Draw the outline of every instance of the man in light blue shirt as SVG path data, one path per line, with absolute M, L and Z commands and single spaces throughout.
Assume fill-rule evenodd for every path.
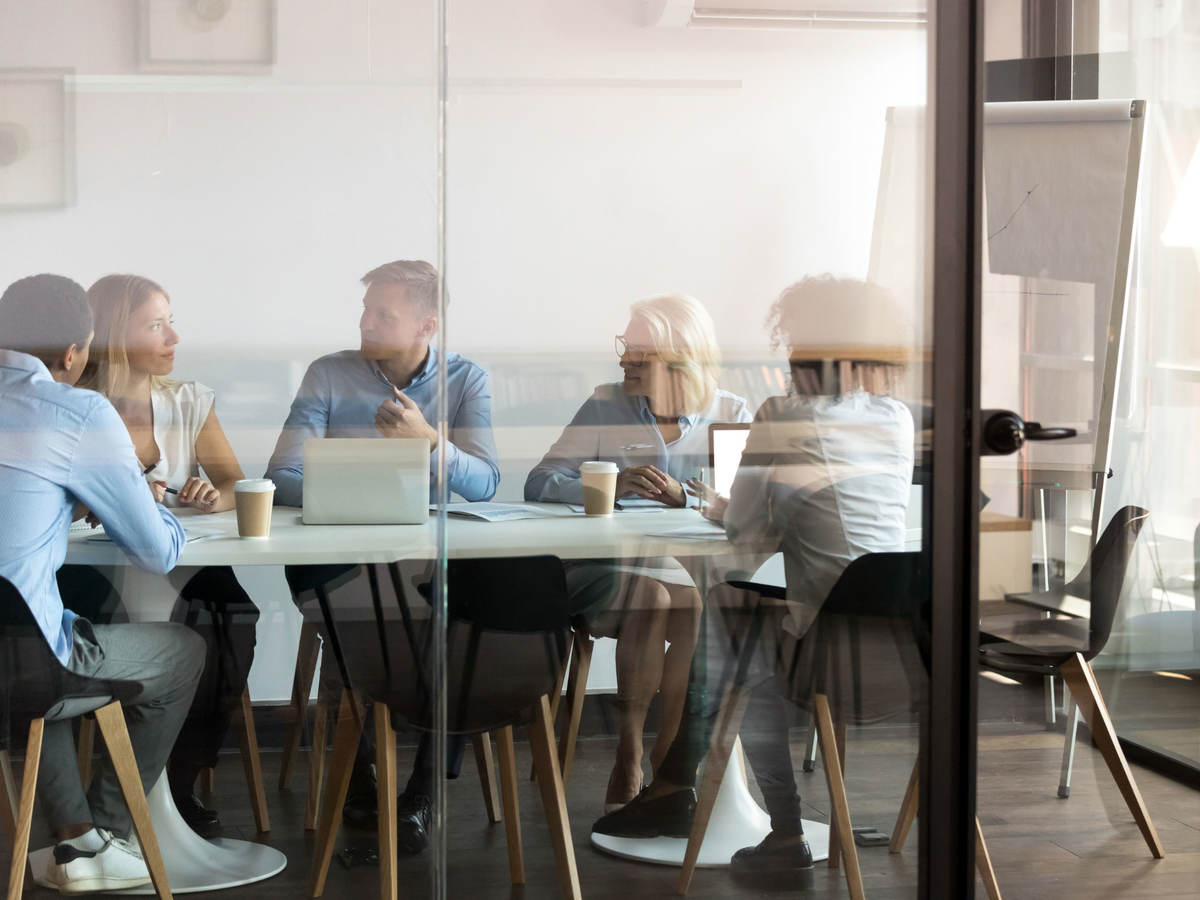
M 468 501 L 490 500 L 500 480 L 491 421 L 491 399 L 487 373 L 480 366 L 454 353 L 444 360 L 447 388 L 447 440 L 440 446 L 436 423 L 438 356 L 430 343 L 438 327 L 438 272 L 429 262 L 401 260 L 378 266 L 361 278 L 366 288 L 360 322 L 360 348 L 326 355 L 310 365 L 294 401 L 265 474 L 276 483 L 275 504 L 300 507 L 303 502 L 302 444 L 309 438 L 427 438 L 432 448 L 430 498 L 435 499 L 434 478 L 441 453 L 445 456 L 449 490 Z M 430 739 L 422 738 L 412 774 L 399 801 L 397 822 L 400 853 L 418 854 L 428 843 L 434 770 Z M 370 772 L 374 756 L 369 726 L 360 747 L 343 817 L 349 826 L 374 828 L 376 823 L 376 792 Z M 320 570 L 309 567 L 302 578 L 327 583 L 353 567 L 330 566 Z M 463 753 L 463 740 L 451 737 L 448 770 L 456 775 Z M 322 669 L 322 692 L 339 680 L 327 654 Z
M 0 574 L 20 592 L 54 655 L 69 670 L 90 678 L 133 681 L 142 684 L 142 692 L 124 705 L 131 741 L 142 773 L 160 773 L 191 702 L 206 654 L 203 639 L 180 624 L 95 625 L 64 610 L 54 574 L 66 557 L 69 528 L 76 505 L 82 503 L 101 521 L 108 536 L 141 568 L 162 574 L 174 567 L 186 538 L 178 521 L 155 501 L 141 473 L 128 432 L 112 405 L 99 394 L 73 388 L 87 361 L 93 327 L 85 293 L 78 284 L 61 276 L 39 275 L 14 282 L 0 298 L 0 522 Z M 44 878 L 64 892 L 121 889 L 151 882 L 139 848 L 123 839 L 132 824 L 110 761 L 105 757 L 86 797 L 80 781 L 70 720 L 46 721 L 37 789 L 59 840 Z M 0 688 L 19 697 L 20 684 L 4 684 Z
M 491 421 L 491 399 L 487 373 L 481 367 L 457 354 L 448 354 L 444 362 L 448 397 L 448 441 L 441 448 L 436 427 L 437 351 L 429 344 L 437 330 L 437 270 L 427 262 L 400 260 L 380 266 L 361 278 L 366 290 L 360 322 L 361 348 L 333 353 L 313 362 L 305 375 L 268 466 L 267 476 L 276 483 L 275 503 L 288 506 L 302 506 L 302 458 L 304 441 L 310 438 L 428 438 L 431 446 L 431 498 L 439 454 L 445 454 L 450 491 L 471 502 L 491 499 L 500 479 Z

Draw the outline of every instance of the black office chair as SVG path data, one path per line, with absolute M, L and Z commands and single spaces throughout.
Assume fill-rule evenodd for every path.
M 1003 636 L 1005 640 L 993 640 L 979 646 L 980 665 L 1003 673 L 1062 676 L 1154 858 L 1163 858 L 1164 851 L 1124 754 L 1089 662 L 1103 650 L 1111 634 L 1128 561 L 1140 531 L 1149 514 L 1139 507 L 1127 506 L 1117 512 L 1095 547 L 1085 571 L 1070 584 L 1068 596 L 1084 599 L 1091 605 L 1089 618 L 1043 619 L 1020 623 L 1001 633 L 989 629 L 991 638 Z
M 834 868 L 844 859 L 847 888 L 853 900 L 865 897 L 845 787 L 845 728 L 848 721 L 880 721 L 891 715 L 910 712 L 928 668 L 929 587 L 920 553 L 870 553 L 851 562 L 836 582 L 815 620 L 789 658 L 776 661 L 786 668 L 789 699 L 813 711 L 831 803 L 829 866 Z M 706 829 L 746 707 L 745 685 L 748 669 L 763 627 L 786 599 L 785 589 L 746 583 L 732 585 L 758 594 L 759 599 L 750 616 L 738 654 L 737 670 L 717 717 L 677 892 L 688 892 Z M 990 900 L 1000 900 L 1000 893 L 981 830 L 976 820 L 976 863 Z M 907 789 L 915 797 L 917 775 L 915 766 Z M 869 665 L 863 665 L 862 646 L 870 647 Z M 897 683 L 905 685 L 897 696 Z
M 0 577 L 0 722 L 10 726 L 17 715 L 33 717 L 29 725 L 19 803 L 14 803 L 14 783 L 7 758 L 0 759 L 0 806 L 10 814 L 13 843 L 7 899 L 20 900 L 26 874 L 28 848 L 45 721 L 53 722 L 93 714 L 103 736 L 135 828 L 157 895 L 164 900 L 171 897 L 166 874 L 120 702 L 138 695 L 142 687 L 134 682 L 87 678 L 68 671 L 52 653 L 36 621 L 16 587 Z M 10 737 L 6 727 L 4 746 Z
M 566 587 L 561 560 L 548 556 L 449 561 L 447 574 L 448 620 L 446 652 L 448 731 L 469 736 L 496 732 L 512 883 L 524 884 L 512 726 L 527 723 L 544 807 L 565 896 L 578 899 L 580 891 L 550 713 L 549 695 L 560 681 L 572 625 L 567 614 Z M 348 611 L 325 604 L 326 631 L 354 693 L 373 704 L 376 729 L 382 897 L 393 898 L 397 895 L 395 811 L 396 793 L 394 719 L 422 731 L 433 731 L 430 668 L 432 630 L 429 619 L 415 621 L 405 598 L 397 565 L 388 566 L 396 593 L 396 609 Z M 310 885 L 312 897 L 322 894 L 349 780 L 351 763 L 363 724 L 355 695 L 343 694 L 329 776 L 322 803 Z

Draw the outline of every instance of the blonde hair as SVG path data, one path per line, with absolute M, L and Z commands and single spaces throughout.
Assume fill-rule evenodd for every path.
M 145 277 L 128 274 L 112 274 L 101 277 L 87 291 L 88 302 L 92 312 L 95 333 L 88 364 L 80 380 L 80 386 L 95 390 L 109 398 L 120 397 L 129 384 L 130 370 L 125 338 L 130 319 L 142 306 L 159 293 L 170 302 L 169 295 L 159 284 Z M 159 376 L 151 376 L 151 386 L 158 386 L 168 382 Z
M 901 358 L 912 347 L 912 325 L 887 290 L 871 282 L 825 274 L 807 277 L 787 287 L 772 306 L 766 320 L 772 348 L 805 349 L 807 358 L 792 366 L 792 386 L 797 393 L 811 395 L 838 395 L 861 391 L 890 397 L 900 392 L 907 367 Z M 877 359 L 871 356 L 873 346 L 878 353 Z
M 437 269 L 431 264 L 422 260 L 397 260 L 377 267 L 366 273 L 361 279 L 361 283 L 369 287 L 376 284 L 391 284 L 405 286 L 408 300 L 416 306 L 424 315 L 437 317 L 438 313 L 438 293 L 439 279 Z M 448 305 L 449 299 L 447 295 L 444 300 Z
M 702 304 L 693 297 L 678 292 L 641 300 L 631 306 L 631 318 L 642 321 L 649 331 L 656 355 L 667 365 L 668 370 L 677 380 L 680 390 L 679 398 L 686 412 L 702 412 L 712 404 L 717 390 L 721 359 L 712 318 Z

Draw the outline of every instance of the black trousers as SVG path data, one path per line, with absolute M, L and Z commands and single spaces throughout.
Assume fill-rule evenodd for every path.
M 227 565 L 201 568 L 185 584 L 172 619 L 181 620 L 206 640 L 206 663 L 194 700 L 171 753 L 169 771 L 177 777 L 193 779 L 200 768 L 215 766 L 235 712 L 239 707 L 254 656 L 259 611 Z M 57 575 L 64 606 L 98 624 L 126 621 L 117 592 L 103 573 L 90 566 L 62 566 Z

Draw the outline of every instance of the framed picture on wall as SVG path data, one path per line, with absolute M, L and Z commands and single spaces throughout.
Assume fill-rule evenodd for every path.
M 139 49 L 139 67 L 142 71 L 167 73 L 260 74 L 270 70 L 276 59 L 276 0 L 140 0 L 138 45 Z
M 72 72 L 67 70 L 23 69 L 0 69 L 0 211 L 47 209 L 66 207 L 74 203 L 74 92 L 67 89 Z

